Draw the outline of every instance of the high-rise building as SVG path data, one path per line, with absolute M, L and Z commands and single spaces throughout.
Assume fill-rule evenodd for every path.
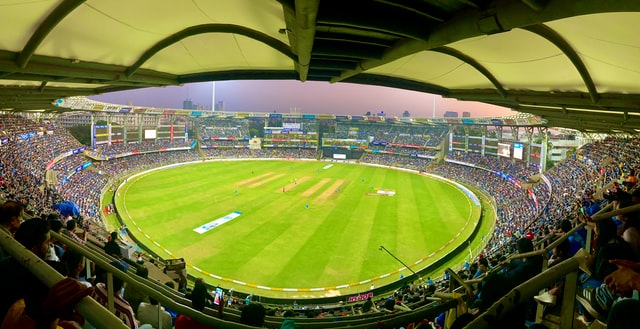
M 458 112 L 456 111 L 446 111 L 443 116 L 443 117 L 448 118 L 457 118 L 458 116 Z
M 193 110 L 196 109 L 192 100 L 188 98 L 183 101 L 183 109 L 189 110 Z
M 224 102 L 223 100 L 219 100 L 214 103 L 214 111 L 224 111 L 225 107 L 224 106 Z

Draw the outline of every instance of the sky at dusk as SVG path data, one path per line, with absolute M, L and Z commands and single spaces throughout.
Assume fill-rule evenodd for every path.
M 518 113 L 509 109 L 476 102 L 464 102 L 423 93 L 392 88 L 344 83 L 331 84 L 327 82 L 306 82 L 277 80 L 259 81 L 223 81 L 215 83 L 215 100 L 224 102 L 224 110 L 235 112 L 273 112 L 286 113 L 294 111 L 303 113 L 361 115 L 367 112 L 376 113 L 383 111 L 389 116 L 401 116 L 404 111 L 409 111 L 412 117 L 433 117 L 434 96 L 436 100 L 436 116 L 440 117 L 447 111 L 457 111 L 461 117 L 463 111 L 471 112 L 471 117 L 511 115 Z M 207 109 L 212 108 L 212 82 L 158 88 L 150 88 L 91 96 L 90 98 L 100 101 L 119 104 L 131 104 L 135 106 L 143 106 L 180 109 L 184 100 L 188 98 Z

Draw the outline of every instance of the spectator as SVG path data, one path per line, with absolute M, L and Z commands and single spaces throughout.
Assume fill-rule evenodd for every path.
M 636 258 L 640 258 L 640 212 L 637 211 L 629 213 L 616 215 L 616 219 L 622 222 L 622 224 L 619 230 L 619 234 L 629 245 L 632 249 Z M 620 208 L 624 208 L 634 205 L 630 200 L 621 200 L 620 203 Z
M 111 233 L 109 239 L 105 245 L 104 248 L 105 253 L 112 256 L 117 259 L 121 259 L 122 255 L 120 247 L 117 241 L 118 239 L 118 234 L 116 231 L 112 232 Z
M 495 302 L 515 287 L 536 275 L 540 273 L 542 268 L 542 256 L 532 256 L 524 258 L 514 259 L 509 263 L 504 271 L 487 276 L 483 281 L 483 285 L 479 294 L 479 298 L 476 302 L 480 312 L 484 312 Z M 502 328 L 524 328 L 529 305 L 526 304 L 518 307 L 510 313 L 505 315 L 497 327 Z M 534 250 L 532 242 L 526 238 L 520 238 L 517 243 L 518 254 L 529 253 Z
M 373 311 L 375 312 L 379 312 L 372 301 L 372 298 L 369 296 L 365 302 L 363 303 L 362 310 L 363 313 L 368 313 Z
M 137 310 L 137 317 L 140 322 L 150 324 L 153 328 L 164 329 L 172 329 L 172 319 L 170 314 L 162 307 L 158 303 L 153 297 L 149 297 L 149 303 L 145 302 L 141 302 Z M 161 312 L 162 322 L 162 328 L 159 327 L 158 320 L 158 313 Z
M 620 260 L 616 259 L 610 261 L 612 265 L 616 265 L 617 269 L 605 278 L 605 282 L 608 288 L 614 293 L 626 296 L 635 290 L 640 292 L 640 264 L 626 260 Z M 608 316 L 607 325 L 607 329 L 631 329 L 640 327 L 640 317 L 638 317 L 640 310 L 640 301 L 630 298 L 626 298 L 613 304 Z
M 193 289 L 191 293 L 192 308 L 199 311 L 203 312 L 207 301 L 213 302 L 214 299 L 209 293 L 203 279 L 201 278 L 197 278 L 194 283 Z
M 243 324 L 255 327 L 262 327 L 264 323 L 264 318 L 266 314 L 266 311 L 263 305 L 258 303 L 250 303 L 242 308 L 240 322 Z
M 181 314 L 177 316 L 175 323 L 175 329 L 216 329 L 213 327 L 202 324 L 191 318 L 185 315 Z
M 62 260 L 66 267 L 68 272 L 68 277 L 75 279 L 83 285 L 87 287 L 93 286 L 83 277 L 82 279 L 80 275 L 85 268 L 85 259 L 83 255 L 69 248 L 63 255 Z
M 60 242 L 53 238 L 52 239 L 49 250 L 46 257 L 47 260 L 60 260 L 63 255 L 65 251 L 64 248 L 65 246 Z M 53 218 L 49 218 L 48 221 L 50 225 L 52 231 L 59 234 L 61 231 L 63 226 L 62 222 L 58 219 Z
M 134 311 L 137 312 L 138 306 L 143 302 L 149 303 L 149 297 L 144 292 L 133 286 L 130 286 L 125 289 L 124 293 L 123 298 L 128 301 Z M 149 271 L 147 267 L 142 265 L 136 265 L 136 275 L 143 279 L 147 279 Z
M 289 310 L 288 310 L 283 313 L 284 318 L 282 323 L 280 329 L 296 329 L 296 326 L 294 317 L 295 315 L 293 311 Z
M 0 207 L 0 230 L 1 230 L 12 237 L 20 225 L 22 218 L 24 209 L 23 205 L 17 202 L 13 201 L 5 201 Z M 6 255 L 2 247 L 0 245 L 0 260 Z
M 67 221 L 66 225 L 66 229 L 63 233 L 71 238 L 76 242 L 82 245 L 86 245 L 86 234 L 84 234 L 84 238 L 80 238 L 75 232 L 76 228 L 76 221 L 72 219 Z
M 27 328 L 46 327 L 57 322 L 63 311 L 67 311 L 79 300 L 90 293 L 90 289 L 83 288 L 75 280 L 67 279 L 59 282 L 49 289 L 30 272 L 10 256 L 0 261 L 0 280 L 6 283 L 0 296 L 0 317 L 4 318 L 2 328 Z M 35 218 L 25 221 L 16 232 L 14 239 L 43 260 L 47 252 L 50 235 L 50 229 L 47 220 Z M 48 262 L 63 273 L 60 263 Z
M 473 279 L 477 279 L 482 278 L 487 274 L 490 269 L 489 264 L 487 259 L 483 257 L 483 258 L 478 259 L 477 266 L 477 270 L 474 274 Z
M 114 314 L 123 321 L 125 325 L 132 329 L 147 329 L 152 327 L 148 324 L 141 326 L 139 325 L 139 321 L 135 317 L 135 313 L 130 305 L 122 296 L 122 290 L 126 283 L 121 279 L 115 276 L 113 278 L 114 308 L 115 306 Z M 104 283 L 100 282 L 95 285 L 95 289 L 92 295 L 93 298 L 105 307 L 108 307 L 108 296 L 107 287 Z M 119 270 L 125 272 L 127 269 L 123 266 L 121 262 L 116 261 L 111 263 L 111 264 Z

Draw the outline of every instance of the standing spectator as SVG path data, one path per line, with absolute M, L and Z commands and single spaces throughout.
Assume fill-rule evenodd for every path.
M 214 298 L 208 293 L 207 288 L 202 278 L 197 278 L 194 283 L 194 287 L 191 294 L 192 308 L 199 311 L 204 311 L 205 306 L 207 300 L 213 302 Z

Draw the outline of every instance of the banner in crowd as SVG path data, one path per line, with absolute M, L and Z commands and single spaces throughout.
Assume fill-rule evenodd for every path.
M 374 297 L 373 292 L 369 292 L 365 294 L 360 294 L 355 296 L 351 296 L 348 298 L 348 302 L 350 303 L 355 302 L 367 300 L 369 298 L 373 298 Z

